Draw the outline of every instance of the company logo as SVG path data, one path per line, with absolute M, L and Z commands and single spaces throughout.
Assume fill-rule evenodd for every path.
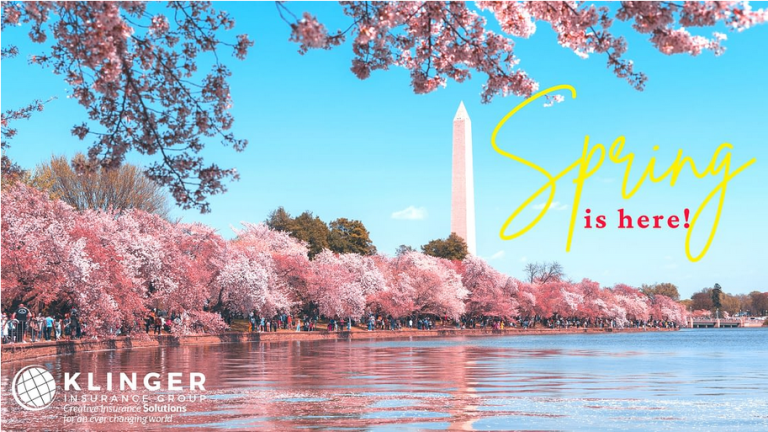
M 56 393 L 56 384 L 54 378 L 48 370 L 40 366 L 27 366 L 19 371 L 15 376 L 12 383 L 12 393 L 16 401 L 22 408 L 33 411 L 37 411 L 47 408 L 54 400 Z

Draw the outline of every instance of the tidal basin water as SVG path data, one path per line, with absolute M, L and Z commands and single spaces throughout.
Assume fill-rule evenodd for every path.
M 78 354 L 2 365 L 3 429 L 65 429 L 86 430 L 160 428 L 160 424 L 125 423 L 117 425 L 77 423 L 76 414 L 71 411 L 73 406 L 143 406 L 147 402 L 66 402 L 72 394 L 148 396 L 150 405 L 183 407 L 184 412 L 172 412 L 163 427 L 179 430 L 214 428 L 234 430 L 415 430 L 636 430 L 768 430 L 768 329 L 703 329 L 674 332 L 471 337 L 232 344 Z M 140 383 L 137 391 L 64 392 L 62 386 L 64 372 L 94 372 L 94 381 L 104 383 L 106 373 L 137 372 L 139 379 L 149 372 L 202 372 L 206 375 L 204 400 L 168 403 L 168 396 L 193 395 L 188 391 L 147 392 Z M 8 394 L 15 371 L 33 363 L 49 369 L 60 386 L 53 406 L 36 412 L 22 410 Z M 88 382 L 80 377 L 79 384 L 84 388 Z

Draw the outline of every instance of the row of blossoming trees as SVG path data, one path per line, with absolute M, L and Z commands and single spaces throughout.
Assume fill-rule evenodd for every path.
M 117 213 L 90 210 L 81 212 L 30 187 L 18 185 L 2 193 L 2 302 L 4 309 L 23 301 L 34 310 L 77 310 L 81 320 L 94 334 L 106 334 L 121 327 L 124 331 L 139 328 L 150 307 L 157 306 L 189 316 L 176 331 L 220 331 L 226 328 L 219 312 L 247 313 L 254 311 L 263 316 L 305 309 L 310 306 L 326 317 L 359 318 L 371 312 L 397 318 L 428 314 L 457 318 L 461 316 L 506 318 L 563 316 L 585 319 L 606 318 L 624 326 L 629 320 L 665 319 L 682 323 L 686 310 L 668 297 L 657 295 L 653 299 L 624 284 L 607 289 L 588 279 L 577 282 L 558 281 L 541 284 L 525 283 L 498 272 L 477 256 L 469 256 L 462 261 L 450 261 L 411 251 L 396 257 L 335 254 L 327 250 L 308 260 L 307 245 L 283 232 L 271 230 L 263 224 L 244 224 L 233 241 L 225 240 L 211 228 L 200 224 L 171 223 L 156 215 L 136 210 Z

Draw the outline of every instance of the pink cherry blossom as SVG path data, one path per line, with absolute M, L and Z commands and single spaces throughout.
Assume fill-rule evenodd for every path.
M 518 293 L 518 281 L 495 270 L 487 262 L 476 256 L 470 255 L 463 261 L 463 268 L 462 281 L 464 286 L 469 292 L 466 304 L 468 314 L 479 316 L 490 316 L 502 318 L 511 318 L 519 315 L 519 304 L 515 297 Z
M 616 33 L 614 19 L 633 22 L 633 30 L 649 36 L 650 42 L 664 54 L 684 54 L 697 55 L 708 49 L 717 55 L 724 51 L 722 34 L 698 35 L 690 33 L 691 28 L 712 27 L 722 23 L 733 30 L 740 31 L 765 22 L 768 17 L 768 9 L 753 10 L 746 2 L 623 2 L 614 14 L 608 6 L 598 6 L 584 2 L 498 2 L 482 1 L 475 3 L 480 10 L 490 12 L 501 31 L 494 32 L 486 19 L 463 2 L 359 2 L 343 1 L 344 12 L 352 20 L 348 29 L 331 33 L 312 15 L 305 11 L 299 19 L 281 1 L 278 8 L 282 17 L 292 27 L 291 40 L 299 43 L 302 54 L 313 48 L 327 49 L 340 44 L 346 38 L 351 39 L 354 56 L 351 71 L 361 79 L 367 79 L 374 70 L 386 70 L 393 66 L 404 68 L 410 72 L 412 89 L 417 93 L 428 93 L 446 85 L 449 80 L 463 82 L 474 72 L 484 75 L 485 82 L 481 96 L 483 102 L 489 102 L 497 95 L 529 96 L 539 88 L 538 83 L 519 67 L 519 59 L 514 55 L 515 38 L 528 39 L 537 31 L 537 22 L 550 26 L 556 34 L 558 44 L 582 58 L 598 55 L 605 56 L 609 70 L 641 91 L 647 80 L 646 75 L 636 70 L 633 62 L 625 57 L 628 47 L 624 37 Z
M 465 312 L 465 306 L 464 301 L 469 293 L 461 282 L 461 277 L 455 270 L 452 263 L 447 260 L 430 256 L 415 252 L 410 252 L 389 260 L 388 279 L 387 287 L 376 296 L 375 302 L 379 305 L 384 313 L 398 318 L 414 314 L 430 314 L 457 318 Z
M 338 254 L 325 250 L 319 254 L 315 256 L 312 262 L 312 272 L 308 286 L 310 298 L 317 303 L 321 314 L 330 317 L 337 316 L 341 318 L 350 317 L 357 319 L 365 313 L 369 298 L 375 296 L 378 292 L 386 289 L 386 281 L 376 265 L 373 258 L 356 254 Z

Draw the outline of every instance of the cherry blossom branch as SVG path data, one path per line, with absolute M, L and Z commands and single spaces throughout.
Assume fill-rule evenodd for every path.
M 557 34 L 559 43 L 585 58 L 593 52 L 606 54 L 608 66 L 617 77 L 623 78 L 637 90 L 642 90 L 647 80 L 646 74 L 634 71 L 633 61 L 622 59 L 627 48 L 625 39 L 610 32 L 612 21 L 605 6 L 597 7 L 575 2 L 477 2 L 480 10 L 491 10 L 507 37 L 485 29 L 485 20 L 460 2 L 342 2 L 345 14 L 352 18 L 353 53 L 352 70 L 360 79 L 366 79 L 373 70 L 399 66 L 411 71 L 411 85 L 415 93 L 428 93 L 445 84 L 448 79 L 461 82 L 470 76 L 471 69 L 488 74 L 481 97 L 483 102 L 489 102 L 497 95 L 530 96 L 538 87 L 538 83 L 517 67 L 518 60 L 514 57 L 512 37 L 528 38 L 535 32 L 537 20 L 549 23 Z M 620 20 L 635 20 L 634 29 L 640 33 L 651 33 L 651 44 L 664 53 L 697 55 L 705 50 L 722 53 L 721 41 L 726 37 L 715 32 L 713 39 L 690 35 L 684 27 L 706 27 L 722 22 L 739 31 L 768 20 L 768 9 L 752 10 L 747 3 L 705 2 L 686 2 L 680 5 L 667 2 L 623 2 L 615 15 Z M 290 25 L 292 30 L 290 40 L 299 43 L 299 52 L 303 54 L 310 49 L 329 49 L 340 44 L 349 29 L 332 34 L 313 16 L 305 12 L 299 20 L 281 1 L 278 5 L 279 16 Z M 288 20 L 283 11 L 290 13 L 294 20 Z
M 91 135 L 95 139 L 88 153 L 90 162 L 79 168 L 86 169 L 100 165 L 106 169 L 118 166 L 129 151 L 161 156 L 159 161 L 147 169 L 146 174 L 154 180 L 169 187 L 181 207 L 209 211 L 207 197 L 227 190 L 223 181 L 238 179 L 235 169 L 222 169 L 214 164 L 205 166 L 201 157 L 193 156 L 204 147 L 203 137 L 218 136 L 221 143 L 241 152 L 248 143 L 227 132 L 232 126 L 231 101 L 227 79 L 231 73 L 221 63 L 217 49 L 222 46 L 231 47 L 236 58 L 243 59 L 252 43 L 246 35 L 238 35 L 235 42 L 226 42 L 219 37 L 220 32 L 232 29 L 234 22 L 226 13 L 215 11 L 209 2 L 174 2 L 166 4 L 171 14 L 148 12 L 146 3 L 120 2 L 87 2 L 3 3 L 3 28 L 23 24 L 31 26 L 30 38 L 39 44 L 48 40 L 48 31 L 54 36 L 50 53 L 31 58 L 33 62 L 53 69 L 55 73 L 63 75 L 72 89 L 71 95 L 85 108 L 90 121 L 74 126 L 71 132 L 81 139 Z M 196 73 L 199 53 L 211 53 L 215 68 L 207 76 Z M 106 131 L 97 132 L 95 122 Z M 171 24 L 167 16 L 176 19 Z M 175 151 L 173 157 L 165 151 Z

